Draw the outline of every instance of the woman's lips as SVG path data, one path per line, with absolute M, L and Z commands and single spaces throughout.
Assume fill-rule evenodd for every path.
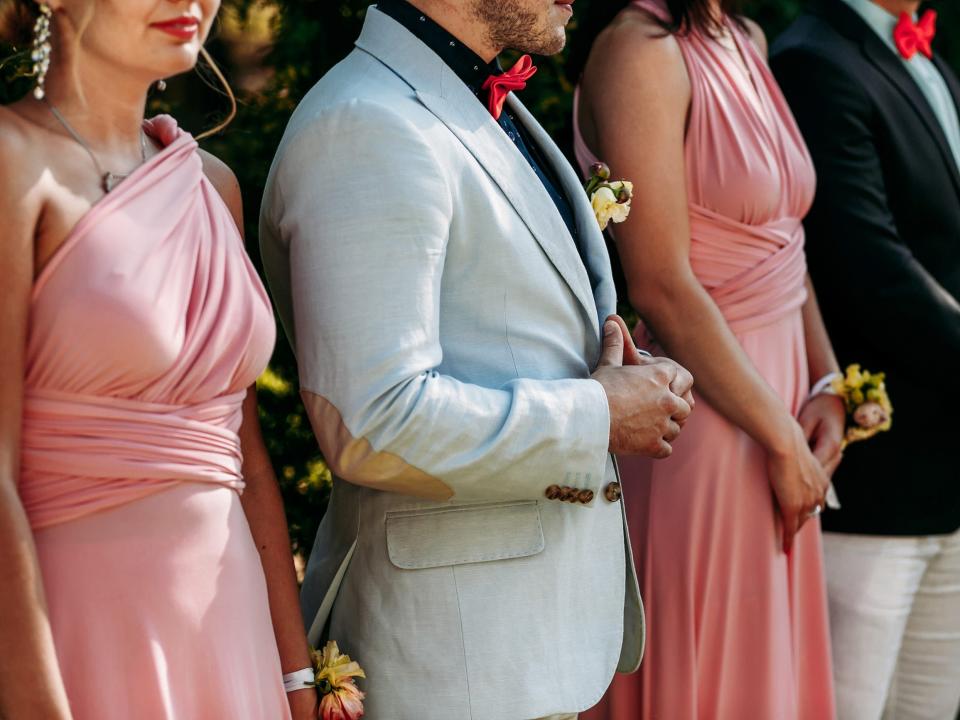
M 162 31 L 182 40 L 191 40 L 197 33 L 199 29 L 199 20 L 194 17 L 186 16 L 163 22 L 157 23 L 153 23 L 151 27 Z

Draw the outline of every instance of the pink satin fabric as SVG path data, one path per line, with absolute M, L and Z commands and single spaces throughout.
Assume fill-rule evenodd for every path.
M 649 627 L 646 656 L 637 675 L 617 676 L 601 704 L 581 716 L 586 720 L 742 720 L 746 718 L 789 720 L 828 720 L 835 716 L 825 591 L 818 521 L 806 523 L 789 558 L 780 549 L 780 523 L 769 483 L 764 449 L 697 395 L 697 406 L 667 461 L 620 458 L 628 520 Z M 696 31 L 676 36 L 693 90 L 685 146 L 685 164 L 689 210 L 691 267 L 722 313 L 752 363 L 795 415 L 801 409 L 809 388 L 802 310 L 806 298 L 802 219 L 812 203 L 815 181 L 812 163 L 789 108 L 751 37 L 729 22 L 739 53 Z M 664 0 L 636 0 L 633 6 L 662 19 L 668 16 Z M 584 171 L 596 159 L 577 129 L 574 148 Z M 635 334 L 639 344 L 666 355 L 642 323 Z M 602 158 L 616 169 L 617 158 Z
M 266 720 L 289 717 L 260 559 L 240 504 L 242 454 L 238 435 L 245 392 L 267 364 L 276 337 L 271 307 L 228 208 L 205 175 L 195 141 L 165 115 L 146 123 L 145 131 L 164 148 L 88 212 L 42 270 L 34 285 L 29 326 L 19 493 L 33 528 L 55 644 L 75 720 L 161 720 L 239 717 Z
M 164 116 L 149 123 L 148 129 L 166 148 L 95 206 L 79 223 L 43 269 L 34 286 L 27 351 L 26 388 L 19 492 L 34 528 L 44 527 L 129 502 L 182 481 L 215 483 L 241 490 L 239 430 L 242 396 L 269 359 L 275 332 L 268 298 L 246 254 L 231 215 L 204 174 L 194 140 Z
M 813 166 L 802 137 L 787 104 L 751 38 L 735 27 L 733 35 L 748 66 L 750 77 L 724 47 L 696 32 L 677 38 L 687 66 L 691 87 L 691 103 L 685 147 L 685 159 L 691 240 L 690 263 L 698 279 L 710 293 L 734 332 L 751 330 L 774 322 L 801 307 L 806 299 L 802 219 L 812 203 L 815 181 Z M 577 161 L 584 170 L 597 160 L 577 129 L 573 137 Z M 633 5 L 662 19 L 668 16 L 661 0 L 636 0 Z M 636 338 L 645 345 L 653 341 L 641 325 Z M 579 99 L 575 97 L 574 118 Z

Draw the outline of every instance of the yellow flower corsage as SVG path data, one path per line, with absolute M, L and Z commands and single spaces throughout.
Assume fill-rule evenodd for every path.
M 341 654 L 336 641 L 329 641 L 322 651 L 310 650 L 315 676 L 314 685 L 320 696 L 318 717 L 322 720 L 356 720 L 364 715 L 363 703 L 364 695 L 355 684 L 354 677 L 365 678 L 365 673 L 359 664 L 346 655 Z
M 836 377 L 832 383 L 832 388 L 843 401 L 847 412 L 847 427 L 843 445 L 868 439 L 880 432 L 889 431 L 892 425 L 893 408 L 886 389 L 884 373 L 872 373 L 862 369 L 858 363 L 848 366 L 844 375 Z

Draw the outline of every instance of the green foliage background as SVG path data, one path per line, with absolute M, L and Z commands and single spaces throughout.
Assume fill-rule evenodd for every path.
M 239 176 L 246 207 L 246 236 L 250 254 L 258 263 L 257 218 L 265 178 L 286 123 L 297 102 L 326 71 L 349 52 L 360 29 L 368 0 L 224 0 L 224 21 L 209 47 L 232 81 L 255 68 L 264 78 L 251 89 L 240 93 L 239 116 L 226 132 L 205 142 L 206 147 L 226 161 Z M 273 459 L 285 499 L 293 547 L 305 558 L 326 505 L 331 477 L 320 456 L 297 392 L 295 362 L 281 331 L 270 371 L 260 381 L 261 418 L 267 445 Z M 566 138 L 573 88 L 563 72 L 564 56 L 538 61 L 538 76 L 524 92 L 522 98 L 551 132 L 563 142 Z M 196 132 L 213 124 L 226 108 L 226 101 L 198 74 L 172 80 L 166 93 L 153 99 L 154 110 L 171 111 L 185 127 Z M 759 21 L 772 41 L 801 10 L 803 0 L 745 0 L 745 14 Z M 960 8 L 951 2 L 932 3 L 940 13 L 938 46 L 956 68 L 960 65 Z M 25 80 L 11 81 L 11 64 L 7 63 L 0 91 L 0 103 L 10 101 L 25 91 Z M 575 16 L 583 18 L 609 0 L 576 0 Z M 252 36 L 266 36 L 266 41 L 250 42 Z M 578 32 L 575 19 L 570 34 Z M 319 169 L 323 172 L 335 172 L 335 168 Z M 9 56 L 9 48 L 0 57 Z

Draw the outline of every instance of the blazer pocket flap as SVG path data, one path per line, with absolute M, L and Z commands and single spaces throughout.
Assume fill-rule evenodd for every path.
M 542 551 L 545 545 L 538 504 L 534 501 L 485 504 L 478 506 L 458 506 L 386 513 L 386 531 L 388 555 L 394 565 L 403 569 L 419 569 L 502 560 L 534 555 Z

